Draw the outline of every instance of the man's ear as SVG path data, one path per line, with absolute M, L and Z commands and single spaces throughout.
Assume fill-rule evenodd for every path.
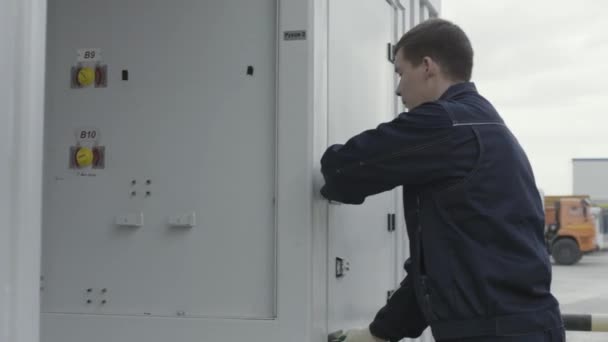
M 435 76 L 438 72 L 438 66 L 432 58 L 427 56 L 422 59 L 422 64 L 424 68 L 426 77 L 429 78 Z

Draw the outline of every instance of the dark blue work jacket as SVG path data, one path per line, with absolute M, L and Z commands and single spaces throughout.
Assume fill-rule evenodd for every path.
M 389 122 L 355 136 L 343 145 L 333 145 L 323 155 L 321 164 L 326 183 L 320 192 L 328 199 L 349 204 L 362 204 L 367 196 L 403 186 L 404 209 L 410 244 L 410 257 L 405 265 L 408 275 L 369 327 L 373 334 L 387 340 L 396 341 L 406 337 L 418 337 L 429 324 L 437 340 L 465 337 L 515 335 L 546 330 L 563 325 L 557 301 L 550 291 L 551 267 L 543 236 L 544 216 L 541 199 L 527 156 L 493 106 L 478 93 L 473 83 L 466 82 L 451 86 L 439 100 L 423 104 Z

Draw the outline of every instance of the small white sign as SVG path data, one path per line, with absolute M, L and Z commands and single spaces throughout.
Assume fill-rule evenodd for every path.
M 97 128 L 87 127 L 83 127 L 75 130 L 76 141 L 81 145 L 88 145 L 90 144 L 95 145 L 100 139 L 100 133 Z
M 94 62 L 101 61 L 102 58 L 101 53 L 101 49 L 99 48 L 82 48 L 77 50 L 77 61 L 80 62 Z
M 307 34 L 306 30 L 301 30 L 297 31 L 285 31 L 284 34 L 284 40 L 288 41 L 295 40 L 306 40 L 307 38 Z

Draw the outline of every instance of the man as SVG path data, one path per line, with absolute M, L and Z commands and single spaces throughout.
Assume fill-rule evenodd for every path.
M 357 135 L 344 144 L 331 146 L 322 157 L 321 164 L 326 183 L 320 192 L 327 199 L 349 204 L 361 204 L 369 196 L 403 185 L 404 205 L 411 255 L 405 265 L 408 275 L 368 328 L 348 331 L 346 342 L 397 341 L 406 337 L 418 337 L 429 325 L 437 341 L 497 342 L 564 341 L 564 332 L 558 302 L 550 292 L 551 268 L 543 237 L 544 213 L 532 170 L 525 153 L 492 105 L 478 93 L 474 84 L 470 82 L 473 64 L 473 51 L 467 36 L 458 26 L 442 19 L 432 19 L 422 23 L 405 34 L 396 47 L 395 66 L 400 78 L 398 93 L 410 112 L 400 114 L 395 120 Z

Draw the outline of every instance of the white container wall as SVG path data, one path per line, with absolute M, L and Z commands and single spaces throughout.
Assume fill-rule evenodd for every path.
M 253 337 L 265 341 L 289 340 L 296 336 L 303 341 L 313 340 L 311 306 L 312 298 L 311 199 L 312 165 L 308 90 L 311 86 L 308 64 L 311 40 L 283 40 L 288 27 L 307 30 L 309 3 L 300 1 L 255 0 L 226 2 L 182 0 L 177 2 L 132 0 L 91 1 L 51 0 L 49 15 L 43 247 L 42 342 L 110 341 L 235 341 Z M 102 83 L 87 84 L 87 67 L 102 75 Z
M 0 298 L 2 325 L 9 327 L 0 337 L 11 342 L 38 342 L 37 298 L 41 288 L 40 342 L 262 341 L 326 341 L 328 331 L 366 326 L 404 275 L 402 265 L 408 254 L 399 190 L 374 196 L 360 206 L 332 205 L 317 195 L 322 181 L 317 163 L 326 147 L 388 120 L 404 109 L 394 94 L 396 82 L 389 51 L 403 33 L 417 23 L 440 13 L 440 1 L 334 0 L 161 1 L 157 0 L 49 0 L 46 66 L 46 95 L 43 151 L 41 126 L 43 58 L 17 53 L 0 66 L 15 83 L 2 83 L 4 104 L 15 104 L 2 114 L 3 127 L 16 127 L 0 151 L 7 159 L 16 156 L 14 168 L 3 169 L 2 180 L 9 190 L 2 193 L 3 226 L 0 231 L 6 257 L 0 259 L 0 280 L 4 290 Z M 2 13 L 18 13 L 23 19 L 1 21 L 13 34 L 2 38 L 18 51 L 41 51 L 44 6 L 32 8 L 34 1 L 13 2 Z M 391 215 L 396 215 L 396 230 L 389 229 Z M 419 341 L 433 341 L 428 331 Z M 344 265 L 344 273 L 336 273 L 336 264 Z M 42 268 L 35 260 L 42 254 Z M 42 200 L 42 216 L 36 207 Z M 15 75 L 27 75 L 23 82 Z

